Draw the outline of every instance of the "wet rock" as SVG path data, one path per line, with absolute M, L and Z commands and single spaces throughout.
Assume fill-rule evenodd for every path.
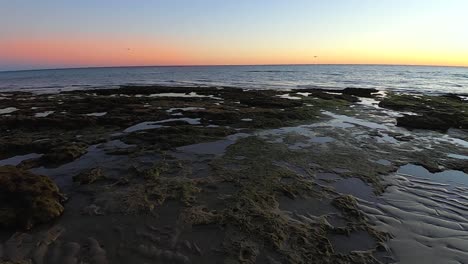
M 462 97 L 459 96 L 455 94 L 451 93 L 443 95 L 442 94 L 443 97 L 450 98 L 450 99 L 462 102 L 463 101 Z
M 358 209 L 357 202 L 355 198 L 353 196 L 349 195 L 343 195 L 333 199 L 332 204 L 336 207 L 343 211 L 346 215 L 353 217 L 357 219 L 363 219 L 364 217 L 362 211 Z
M 418 116 L 420 115 L 406 115 L 397 118 L 397 126 L 406 127 L 404 128 L 421 129 L 438 130 L 443 131 L 447 131 L 449 128 L 457 126 L 457 123 L 452 121 L 448 119 L 442 119 L 434 116 L 426 115 Z
M 236 132 L 235 130 L 228 128 L 221 127 L 215 128 L 196 127 L 188 125 L 182 126 L 170 127 L 157 129 L 158 134 L 151 130 L 147 130 L 140 132 L 134 132 L 122 138 L 122 141 L 128 144 L 151 144 L 160 149 L 170 149 L 176 147 L 214 140 L 227 136 Z
M 468 128 L 468 103 L 453 95 L 445 96 L 410 95 L 404 94 L 390 94 L 383 100 L 379 104 L 380 107 L 401 111 L 409 111 L 414 113 L 417 115 L 406 115 L 397 118 L 397 125 L 404 127 L 418 129 L 426 129 L 444 131 L 448 130 L 450 128 L 459 128 L 464 129 Z
M 347 94 L 343 94 L 339 96 L 336 96 L 337 99 L 340 99 L 353 103 L 361 101 L 355 96 Z
M 256 96 L 258 97 L 250 98 L 244 98 L 240 99 L 240 103 L 243 104 L 250 106 L 258 107 L 277 108 L 286 108 L 302 106 L 302 102 L 298 100 L 292 100 L 276 97 L 262 97 Z
M 359 102 L 359 98 L 351 94 L 347 94 L 343 93 L 343 90 L 332 90 L 310 89 L 296 89 L 295 92 L 305 92 L 310 93 L 309 98 L 317 98 L 329 101 L 336 100 L 343 100 L 349 102 Z
M 94 168 L 89 170 L 88 170 L 81 173 L 73 177 L 73 181 L 76 182 L 77 182 L 82 185 L 87 184 L 91 184 L 97 181 L 105 179 L 107 179 L 100 168 Z
M 52 149 L 49 153 L 45 154 L 41 159 L 43 162 L 51 164 L 56 165 L 67 163 L 72 161 L 87 153 L 87 146 L 83 144 L 72 144 L 64 146 L 63 146 Z
M 28 229 L 33 227 L 35 224 L 46 223 L 61 215 L 64 210 L 62 203 L 65 197 L 60 192 L 57 186 L 49 177 L 41 175 L 37 175 L 27 171 L 11 166 L 4 166 L 0 168 L 0 202 L 1 206 L 0 219 L 0 226 L 5 227 L 20 227 Z
M 379 91 L 375 89 L 363 88 L 346 88 L 341 92 L 345 95 L 352 95 L 362 97 L 372 97 L 372 93 L 375 93 Z

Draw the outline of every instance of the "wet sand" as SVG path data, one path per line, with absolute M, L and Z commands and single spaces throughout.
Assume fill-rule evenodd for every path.
M 43 263 L 405 263 L 467 263 L 468 219 L 467 211 L 468 165 L 467 101 L 455 96 L 422 96 L 390 94 L 372 90 L 300 90 L 287 92 L 268 90 L 252 91 L 230 88 L 144 87 L 124 87 L 120 89 L 78 91 L 55 94 L 3 93 L 0 102 L 1 145 L 0 165 L 6 173 L 45 175 L 59 187 L 60 196 L 46 197 L 64 206 L 59 216 L 39 214 L 35 207 L 25 213 L 7 201 L 19 195 L 10 189 L 2 194 L 1 236 L 0 259 L 5 261 Z M 42 202 L 41 192 L 21 185 L 16 188 Z M 49 203 L 40 203 L 41 208 L 51 212 Z

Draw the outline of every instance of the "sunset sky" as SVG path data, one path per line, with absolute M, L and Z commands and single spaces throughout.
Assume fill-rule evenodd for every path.
M 400 64 L 468 66 L 468 0 L 332 0 L 324 1 L 302 0 L 145 0 L 137 1 L 111 0 L 56 0 L 0 0 L 0 70 L 71 67 L 158 65 L 283 64 Z

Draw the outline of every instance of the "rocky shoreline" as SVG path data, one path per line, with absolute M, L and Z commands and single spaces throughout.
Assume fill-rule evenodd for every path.
M 433 173 L 449 171 L 467 173 L 468 101 L 457 95 L 434 96 L 385 93 L 372 89 L 352 89 L 335 90 L 299 89 L 290 91 L 184 87 L 124 86 L 118 89 L 81 90 L 54 94 L 37 94 L 14 92 L 0 93 L 0 143 L 1 235 L 0 259 L 8 263 L 127 263 L 306 263 L 393 263 L 403 257 L 388 242 L 396 239 L 391 228 L 379 228 L 368 203 L 378 206 L 389 202 L 380 197 L 394 184 L 387 179 L 408 163 L 422 167 Z

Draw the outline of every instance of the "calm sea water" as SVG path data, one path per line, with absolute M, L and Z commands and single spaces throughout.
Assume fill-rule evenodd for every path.
M 71 69 L 0 72 L 0 90 L 16 90 L 42 92 L 55 92 L 65 90 L 114 87 L 125 84 L 133 84 L 146 85 L 155 84 L 159 85 L 204 86 L 230 86 L 257 89 L 261 88 L 282 89 L 318 87 L 325 88 L 340 88 L 351 87 L 372 88 L 410 92 L 437 93 L 468 93 L 468 68 L 458 67 L 393 66 L 321 65 L 298 65 L 294 66 L 208 66 L 186 67 L 136 67 Z

